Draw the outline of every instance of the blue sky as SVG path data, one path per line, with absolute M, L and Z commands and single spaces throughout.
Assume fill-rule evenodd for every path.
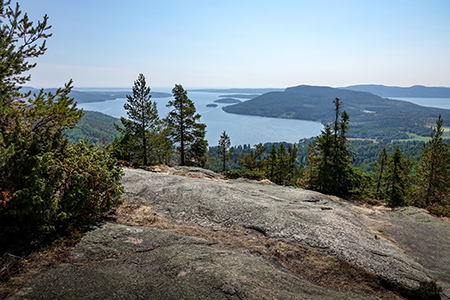
M 140 72 L 144 74 L 150 87 L 172 87 L 175 83 L 188 87 L 275 87 L 282 88 L 301 84 L 322 85 L 338 87 L 356 84 L 379 84 L 405 86 L 420 84 L 430 86 L 450 86 L 450 0 L 345 0 L 341 1 L 307 0 L 248 1 L 244 0 L 194 0 L 190 1 L 174 0 L 145 1 L 141 0 L 120 1 L 112 0 L 24 0 L 19 2 L 23 11 L 36 21 L 47 13 L 53 35 L 48 41 L 48 52 L 37 60 L 38 66 L 32 72 L 31 85 L 38 87 L 61 86 L 72 78 L 76 87 L 131 87 Z

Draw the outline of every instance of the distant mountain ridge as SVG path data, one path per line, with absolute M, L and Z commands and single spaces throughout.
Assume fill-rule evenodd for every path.
M 241 103 L 223 107 L 224 111 L 230 113 L 270 117 L 317 121 L 326 124 L 334 121 L 334 107 L 332 100 L 336 98 L 341 98 L 344 104 L 344 109 L 350 114 L 350 127 L 349 136 L 353 138 L 374 139 L 406 139 L 413 135 L 428 136 L 431 130 L 430 125 L 434 124 L 440 113 L 446 125 L 450 125 L 450 110 L 435 108 L 423 107 L 406 101 L 394 100 L 381 97 L 368 92 L 355 91 L 348 89 L 302 85 L 294 87 L 286 88 L 284 92 L 270 92 Z
M 113 100 L 120 98 L 126 98 L 126 95 L 131 95 L 132 91 L 123 90 L 121 91 L 83 91 L 72 89 L 70 96 L 74 98 L 77 103 L 99 102 Z M 169 93 L 155 92 L 151 92 L 152 97 L 157 98 L 164 98 L 173 96 Z M 31 93 L 39 93 L 40 89 L 38 89 L 31 87 L 25 86 L 21 88 L 21 92 L 27 92 L 31 91 Z M 47 92 L 54 92 L 58 89 L 54 88 L 50 88 L 46 89 L 43 89 Z
M 368 85 L 354 85 L 342 88 L 343 89 L 358 91 L 369 92 L 373 94 L 377 95 L 381 97 L 394 97 L 417 98 L 450 98 L 450 88 L 446 87 L 428 87 L 420 85 L 417 85 L 409 87 L 404 87 L 390 86 L 370 84 Z

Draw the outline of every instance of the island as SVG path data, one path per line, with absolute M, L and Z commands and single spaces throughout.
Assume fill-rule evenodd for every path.
M 410 102 L 383 98 L 372 93 L 320 86 L 312 86 L 302 85 L 289 88 L 282 92 L 270 92 L 247 101 L 232 105 L 226 106 L 222 108 L 225 112 L 239 114 L 269 117 L 316 121 L 326 124 L 332 123 L 335 117 L 333 99 L 340 98 L 344 104 L 343 109 L 350 115 L 349 132 L 349 137 L 359 139 L 402 140 L 416 139 L 420 137 L 429 137 L 431 129 L 440 114 L 446 127 L 450 126 L 450 110 L 420 106 Z
M 222 97 L 235 98 L 248 99 L 252 99 L 258 96 L 260 96 L 260 94 L 231 94 L 229 95 L 219 95 L 219 97 L 224 98 Z
M 217 104 L 211 103 L 212 104 L 207 104 L 206 107 L 213 107 L 214 108 L 218 106 Z
M 224 99 L 219 99 L 214 101 L 215 103 L 232 104 L 237 103 L 241 103 L 242 101 L 238 99 L 232 98 L 222 98 Z

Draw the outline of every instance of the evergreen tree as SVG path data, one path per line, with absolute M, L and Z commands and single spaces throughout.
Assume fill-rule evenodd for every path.
M 412 163 L 408 159 L 404 157 L 399 147 L 396 147 L 395 151 L 392 154 L 388 159 L 388 168 L 386 178 L 386 197 L 388 202 L 393 206 L 402 206 L 406 205 L 406 199 L 409 194 L 411 185 L 409 176 L 411 169 Z
M 380 153 L 379 157 L 377 161 L 374 165 L 372 169 L 374 175 L 375 189 L 374 194 L 375 198 L 379 200 L 383 200 L 383 194 L 382 189 L 387 170 L 388 157 L 386 147 L 383 147 L 383 148 Z
M 29 239 L 39 238 L 42 233 L 47 233 L 59 229 L 64 230 L 70 225 L 82 225 L 95 220 L 100 214 L 121 203 L 122 189 L 120 185 L 121 169 L 114 164 L 107 153 L 86 145 L 82 142 L 73 146 L 69 145 L 69 141 L 64 134 L 64 129 L 73 128 L 83 115 L 82 111 L 77 109 L 73 98 L 68 97 L 71 90 L 71 81 L 54 93 L 46 93 L 42 90 L 33 96 L 29 93 L 22 95 L 17 85 L 26 83 L 30 77 L 23 74 L 34 67 L 28 60 L 45 54 L 45 40 L 49 35 L 46 15 L 43 21 L 35 25 L 19 9 L 19 5 L 14 9 L 9 6 L 10 2 L 0 0 L 0 87 L 0 249 L 4 250 L 12 245 L 14 241 L 23 242 Z M 43 43 L 38 45 L 43 38 Z
M 273 144 L 271 150 L 270 148 L 268 159 L 267 157 L 268 171 L 268 175 L 269 179 L 273 182 L 275 182 L 276 174 L 277 170 L 278 162 L 277 148 L 276 148 L 275 144 Z
M 310 156 L 313 160 L 309 162 L 309 180 L 308 184 L 310 188 L 326 193 L 336 195 L 341 197 L 345 197 L 349 196 L 359 180 L 354 180 L 357 175 L 353 167 L 352 158 L 352 153 L 348 150 L 349 142 L 346 136 L 348 129 L 349 116 L 346 111 L 340 112 L 343 104 L 339 98 L 335 98 L 333 102 L 335 105 L 335 119 L 331 127 L 328 123 L 320 134 L 312 144 Z
M 133 91 L 133 95 L 127 95 L 127 103 L 124 104 L 124 108 L 127 110 L 128 120 L 122 117 L 121 120 L 124 129 L 117 126 L 117 129 L 124 134 L 133 135 L 141 149 L 141 151 L 136 151 L 142 155 L 142 160 L 144 165 L 148 165 L 148 143 L 149 133 L 155 131 L 157 125 L 159 120 L 156 102 L 151 101 L 151 94 L 150 96 L 151 89 L 146 84 L 145 76 L 142 73 L 138 75 L 138 79 L 134 82 Z
M 247 169 L 252 171 L 256 171 L 256 170 L 261 168 L 261 164 L 262 158 L 267 148 L 261 143 L 254 145 L 253 149 L 249 146 L 246 148 L 251 150 L 247 153 L 239 156 L 238 159 L 239 164 L 242 169 Z
M 180 156 L 180 165 L 193 164 L 202 166 L 206 161 L 205 155 L 207 147 L 207 141 L 205 140 L 206 128 L 206 124 L 198 123 L 201 116 L 197 113 L 193 102 L 188 97 L 186 92 L 181 85 L 175 85 L 172 91 L 174 100 L 169 101 L 167 107 L 173 107 L 173 109 L 168 115 L 166 119 L 168 126 L 171 130 L 171 135 L 173 142 L 178 144 L 177 150 L 178 149 Z
M 222 164 L 222 171 L 225 172 L 227 163 L 230 159 L 231 155 L 231 151 L 230 146 L 231 146 L 231 142 L 230 138 L 226 132 L 224 130 L 218 142 L 218 152 L 219 158 Z
M 444 130 L 442 127 L 443 121 L 440 114 L 435 126 L 432 130 L 430 142 L 423 144 L 420 162 L 417 173 L 419 175 L 417 179 L 419 191 L 419 201 L 424 201 L 426 206 L 433 202 L 437 202 L 443 204 L 448 202 L 450 190 L 450 156 L 449 145 L 444 141 L 442 137 Z

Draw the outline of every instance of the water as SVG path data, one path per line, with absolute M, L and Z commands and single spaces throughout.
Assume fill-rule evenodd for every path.
M 447 109 L 450 109 L 450 98 L 407 98 L 399 97 L 391 98 L 393 97 L 388 97 L 388 98 L 401 100 L 410 102 L 421 106 L 432 107 Z
M 219 99 L 219 95 L 224 95 L 223 93 L 193 92 L 188 92 L 188 96 L 195 104 L 197 111 L 201 116 L 201 122 L 206 123 L 207 129 L 206 138 L 210 146 L 217 145 L 221 134 L 225 130 L 230 137 L 232 145 L 239 145 L 248 144 L 253 145 L 262 142 L 284 142 L 297 143 L 300 139 L 313 137 L 319 135 L 323 127 L 319 122 L 251 116 L 231 114 L 226 113 L 221 109 L 225 104 L 216 103 L 218 107 L 206 107 L 207 104 L 215 103 L 213 101 Z M 126 117 L 126 110 L 122 107 L 126 101 L 124 98 L 103 102 L 83 103 L 76 105 L 85 110 L 98 111 L 116 117 Z M 157 102 L 158 110 L 160 118 L 165 117 L 170 110 L 166 105 L 171 98 L 152 98 L 152 100 Z M 170 90 L 154 90 L 158 92 L 170 92 Z

